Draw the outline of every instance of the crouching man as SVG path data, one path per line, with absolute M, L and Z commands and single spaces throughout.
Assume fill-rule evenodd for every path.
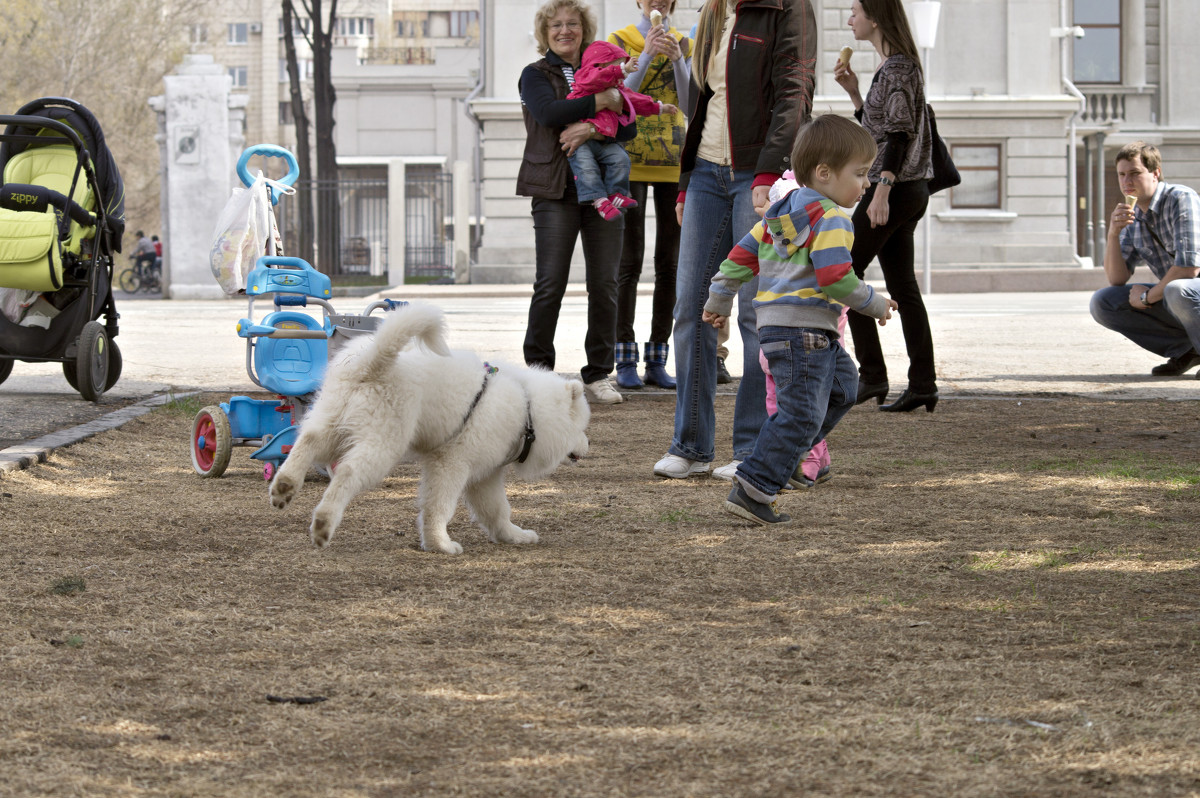
M 1094 293 L 1089 309 L 1096 322 L 1129 338 L 1134 343 L 1169 360 L 1150 370 L 1155 376 L 1177 376 L 1200 364 L 1200 252 L 1196 251 L 1200 240 L 1200 196 L 1189 187 L 1162 182 L 1161 156 L 1157 148 L 1140 141 L 1122 147 L 1116 157 L 1118 181 L 1125 196 L 1111 214 L 1103 265 L 1110 285 Z M 1128 284 L 1137 265 L 1144 263 L 1158 280 L 1152 284 Z

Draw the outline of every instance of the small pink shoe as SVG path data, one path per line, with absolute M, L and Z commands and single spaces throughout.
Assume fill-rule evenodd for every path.
M 616 208 L 634 208 L 638 206 L 638 202 L 631 197 L 625 195 L 620 193 L 616 193 L 609 195 L 608 199 Z
M 607 199 L 598 199 L 593 204 L 598 213 L 607 221 L 612 221 L 620 218 L 621 214 L 619 210 Z
M 808 488 L 829 480 L 832 475 L 830 471 L 831 460 L 826 442 L 822 440 L 813 446 L 809 453 L 789 482 L 792 487 L 799 488 Z

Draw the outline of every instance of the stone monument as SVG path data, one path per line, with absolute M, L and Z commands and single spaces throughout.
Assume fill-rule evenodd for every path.
M 208 262 L 216 223 L 235 185 L 241 185 L 233 170 L 244 145 L 244 124 L 247 95 L 231 93 L 231 77 L 210 55 L 191 54 L 170 74 L 164 77 L 165 94 L 150 98 L 150 105 L 157 112 L 161 170 L 161 210 L 164 247 L 163 291 L 166 297 L 174 299 L 222 298 L 224 294 L 214 278 Z

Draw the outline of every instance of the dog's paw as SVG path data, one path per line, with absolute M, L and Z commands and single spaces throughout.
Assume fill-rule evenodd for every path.
M 533 544 L 539 542 L 539 537 L 534 531 L 521 528 L 510 524 L 508 529 L 501 531 L 496 537 L 497 542 L 517 545 L 524 544 Z
M 457 555 L 462 553 L 463 547 L 458 543 L 452 540 L 446 539 L 442 544 L 430 544 L 422 543 L 421 548 L 428 552 L 440 553 L 452 555 Z
M 271 502 L 274 507 L 278 509 L 283 509 L 287 507 L 296 494 L 296 486 L 294 482 L 285 476 L 277 475 L 271 484 L 269 493 Z
M 314 515 L 310 530 L 312 542 L 317 546 L 324 548 L 328 545 L 332 537 L 335 528 L 328 517 L 319 512 Z

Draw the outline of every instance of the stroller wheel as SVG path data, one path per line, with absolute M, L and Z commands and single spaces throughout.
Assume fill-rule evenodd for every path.
M 108 371 L 105 383 L 105 392 L 111 389 L 117 382 L 122 372 L 123 366 L 123 360 L 121 352 L 115 340 L 109 340 L 108 345 Z
M 89 321 L 84 327 L 78 341 L 76 359 L 76 388 L 85 400 L 95 402 L 102 396 L 108 384 L 109 350 L 109 342 L 104 325 L 96 321 Z
M 218 406 L 208 406 L 198 412 L 193 423 L 191 454 L 193 466 L 196 472 L 203 477 L 210 478 L 221 477 L 230 462 L 232 446 L 232 435 L 228 415 Z

